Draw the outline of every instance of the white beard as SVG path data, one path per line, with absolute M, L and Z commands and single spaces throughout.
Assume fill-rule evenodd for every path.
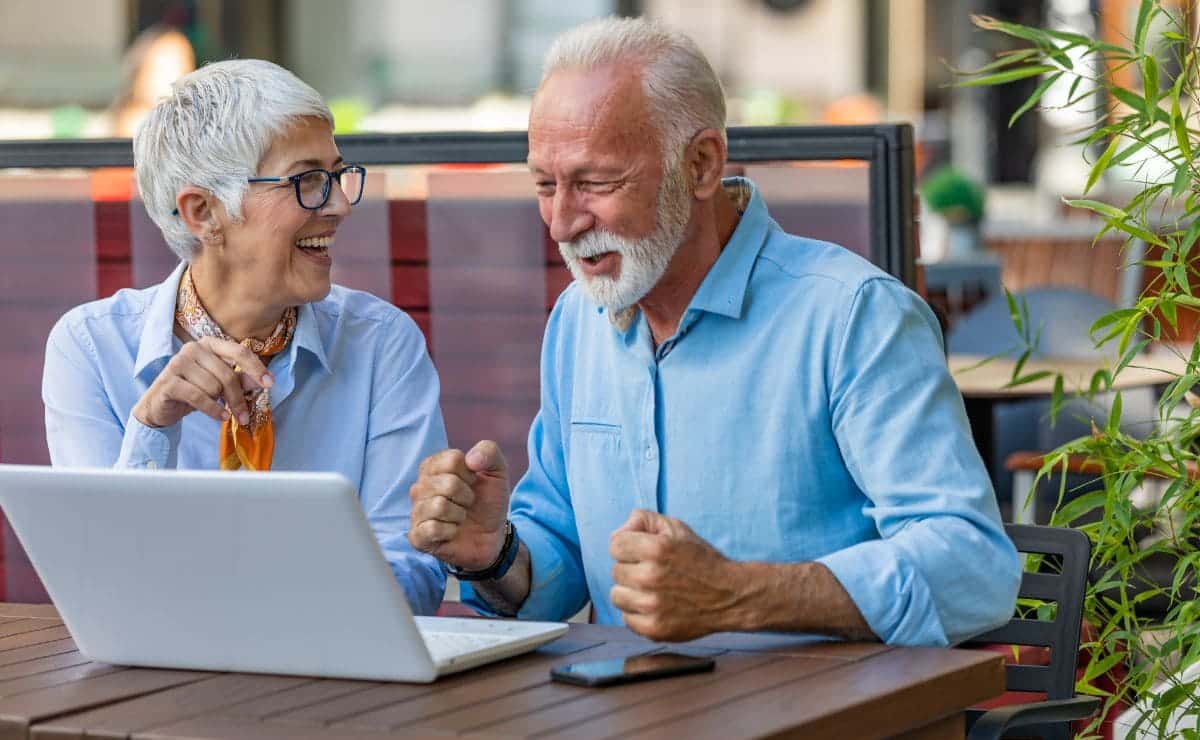
M 637 239 L 628 239 L 598 228 L 591 229 L 574 242 L 559 242 L 560 252 L 574 278 L 592 301 L 613 313 L 629 308 L 646 296 L 662 277 L 684 237 L 691 213 L 691 192 L 683 167 L 669 167 L 657 195 L 657 221 L 655 229 L 649 236 Z M 581 259 L 615 251 L 621 255 L 619 270 L 616 278 L 607 275 L 589 276 L 581 268 Z

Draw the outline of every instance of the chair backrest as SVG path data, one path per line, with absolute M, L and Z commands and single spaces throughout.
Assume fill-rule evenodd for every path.
M 1039 600 L 1056 604 L 1053 620 L 1046 621 L 1016 616 L 1002 627 L 974 638 L 965 644 L 1009 644 L 1047 647 L 1050 651 L 1049 665 L 1007 665 L 1006 670 L 1006 686 L 1009 691 L 1043 692 L 1052 700 L 1074 697 L 1076 658 L 1079 645 L 1082 612 L 1091 548 L 1089 539 L 1080 531 L 1066 528 L 1008 524 L 1004 527 L 1020 553 L 1044 555 L 1036 572 L 1023 572 L 1018 598 Z
M 1071 288 L 1049 287 L 1014 293 L 1014 297 L 1026 305 L 1033 334 L 1040 336 L 1033 357 L 1047 356 L 1059 358 L 1093 359 L 1101 357 L 1104 353 L 1096 349 L 1088 333 L 1092 324 L 1102 316 L 1116 310 L 1116 306 L 1100 296 Z M 971 309 L 953 326 L 946 339 L 949 353 L 989 356 L 1002 353 L 1015 357 L 1020 354 L 1022 341 L 1013 323 L 1007 299 L 1004 295 L 994 295 Z
M 1096 240 L 1099 225 L 1089 219 L 1080 223 L 1064 222 L 1053 226 L 1031 227 L 1025 224 L 1000 223 L 992 224 L 986 229 L 985 240 L 988 251 L 1000 256 L 1003 265 L 1002 284 L 1014 293 L 1041 287 L 1072 288 L 1100 296 L 1121 307 L 1132 306 L 1142 288 L 1143 270 L 1140 262 L 1144 257 L 1146 245 L 1138 239 L 1127 244 L 1121 234 L 1111 234 Z

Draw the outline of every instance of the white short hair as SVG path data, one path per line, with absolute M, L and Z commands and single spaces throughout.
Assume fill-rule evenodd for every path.
M 247 178 L 256 176 L 258 165 L 276 138 L 304 117 L 317 117 L 333 125 L 333 115 L 318 93 L 292 73 L 270 62 L 250 59 L 211 63 L 175 81 L 170 95 L 160 100 L 141 123 L 133 139 L 135 168 L 138 186 L 150 217 L 158 225 L 171 249 L 185 261 L 190 261 L 199 243 L 175 212 L 178 191 L 189 185 L 201 187 L 216 195 L 232 218 L 240 219 L 242 201 L 248 188 Z
M 555 72 L 564 69 L 591 69 L 610 65 L 635 64 L 642 75 L 643 89 L 660 135 L 665 162 L 677 162 L 682 156 L 684 148 L 696 133 L 707 128 L 716 129 L 725 140 L 726 108 L 724 91 L 718 77 L 702 52 L 691 38 L 648 19 L 607 17 L 588 22 L 562 34 L 553 43 L 544 60 L 542 82 Z

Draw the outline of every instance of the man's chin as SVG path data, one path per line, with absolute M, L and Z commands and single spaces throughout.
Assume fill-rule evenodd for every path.
M 587 281 L 580 281 L 582 290 L 591 302 L 597 306 L 613 313 L 621 312 L 635 305 L 641 299 L 618 294 L 618 291 L 598 289 Z

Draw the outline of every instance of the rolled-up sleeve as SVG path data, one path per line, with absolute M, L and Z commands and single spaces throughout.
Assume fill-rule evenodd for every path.
M 48 447 L 52 464 L 56 466 L 136 468 L 174 468 L 180 436 L 179 424 L 164 428 L 147 427 L 130 414 L 122 421 L 106 392 L 99 372 L 100 362 L 90 338 L 81 326 L 76 326 L 68 315 L 57 323 L 48 337 L 43 374 L 42 393 Z
M 849 593 L 873 631 L 885 642 L 901 645 L 950 645 L 1003 623 L 1012 616 L 1020 574 L 1018 555 L 1002 526 L 991 483 L 972 440 L 962 400 L 944 362 L 940 333 L 932 313 L 916 295 L 891 279 L 875 278 L 864 281 L 854 296 L 832 370 L 831 414 L 837 443 L 852 477 L 869 500 L 864 512 L 874 520 L 880 536 L 819 558 Z
M 530 553 L 531 563 L 531 590 L 516 616 L 522 619 L 561 621 L 576 613 L 587 603 L 588 595 L 574 511 L 569 496 L 560 412 L 563 358 L 570 350 L 560 342 L 563 301 L 561 297 L 548 322 L 542 348 L 540 408 L 531 427 L 528 440 L 529 467 L 513 492 L 510 508 L 510 518 Z M 491 608 L 474 590 L 468 582 L 462 585 L 463 602 L 486 614 L 495 614 Z
M 371 407 L 360 498 L 368 520 L 384 554 L 415 612 L 419 614 L 434 614 L 441 602 L 445 587 L 445 575 L 436 557 L 414 550 L 408 540 L 411 506 L 409 490 L 416 478 L 420 460 L 447 447 L 445 427 L 439 403 L 440 384 L 419 329 L 407 315 L 397 315 L 375 360 L 375 387 L 379 391 Z

